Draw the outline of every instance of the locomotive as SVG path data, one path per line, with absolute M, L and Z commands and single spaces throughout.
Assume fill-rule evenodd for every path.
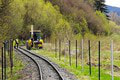
M 31 33 L 31 37 L 26 41 L 26 48 L 29 50 L 31 50 L 31 48 L 36 47 L 34 48 L 41 49 L 43 48 L 43 39 L 41 37 L 41 31 L 39 30 L 33 30 L 33 28 L 31 28 L 30 35 Z

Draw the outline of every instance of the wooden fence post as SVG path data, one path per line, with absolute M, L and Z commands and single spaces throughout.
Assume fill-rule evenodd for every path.
M 100 80 L 100 49 L 101 45 L 100 44 L 100 40 L 98 43 L 98 80 Z
M 57 39 L 55 39 L 55 56 L 57 59 Z
M 8 52 L 9 57 L 10 55 L 10 41 L 8 40 L 7 42 L 8 46 L 7 44 Z
M 77 54 L 78 56 L 77 51 L 77 39 L 76 42 L 76 69 L 78 65 L 77 60 Z
M 69 39 L 69 64 L 71 67 L 71 41 Z
M 114 80 L 114 74 L 113 63 L 114 65 L 113 56 L 113 39 L 111 42 L 111 70 L 112 80 Z
M 82 72 L 84 69 L 84 58 L 83 60 L 84 56 L 84 40 L 82 38 L 82 61 L 81 59 L 82 63 Z
M 89 39 L 88 43 L 89 55 L 89 67 L 90 77 L 91 75 L 91 54 L 90 51 L 91 53 L 90 48 L 91 44 L 90 46 L 90 41 Z
M 13 65 L 14 67 L 13 60 L 13 40 L 11 40 L 11 72 L 13 69 Z
M 10 39 L 10 64 L 11 74 L 12 76 L 12 41 Z
M 61 40 L 59 40 L 59 60 L 61 60 Z
M 6 80 L 6 40 L 4 43 L 4 79 Z
M 1 65 L 2 71 L 2 75 L 1 76 L 2 80 L 4 80 L 4 48 L 2 46 L 1 51 L 1 63 L 2 61 Z

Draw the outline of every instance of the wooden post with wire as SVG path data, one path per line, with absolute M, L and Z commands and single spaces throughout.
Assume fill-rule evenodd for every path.
M 113 39 L 111 42 L 111 73 L 112 79 L 110 80 L 114 80 L 114 71 L 113 67 L 114 63 L 113 54 Z
M 59 60 L 61 60 L 61 40 L 59 40 Z
M 100 51 L 101 44 L 100 46 L 100 40 L 98 43 L 98 80 L 100 80 L 101 75 L 100 74 L 100 64 L 101 66 L 100 61 L 100 53 L 101 49 Z
M 6 80 L 6 41 L 2 44 L 4 44 L 4 80 Z
M 55 39 L 55 58 L 57 58 L 57 39 Z
M 71 41 L 69 39 L 69 64 L 71 67 Z
M 10 65 L 11 63 L 10 67 L 11 71 L 11 76 L 12 74 L 12 72 L 13 68 L 12 70 L 13 64 L 13 58 L 12 55 L 13 57 L 13 53 L 12 49 L 13 51 L 12 46 L 13 48 L 12 44 L 13 46 L 12 42 L 14 41 L 10 40 Z
M 13 40 L 11 40 L 11 72 L 13 69 L 14 64 L 13 59 Z
M 76 42 L 76 69 L 78 65 L 77 58 L 78 54 L 77 53 L 77 39 Z
M 82 45 L 81 43 L 82 47 L 82 61 L 81 59 L 82 67 L 82 72 L 84 69 L 84 40 L 82 38 Z
M 4 80 L 4 48 L 2 46 L 1 51 L 1 63 L 2 61 L 1 66 L 2 70 L 1 73 L 2 71 L 1 79 Z
M 91 53 L 90 48 L 91 44 L 90 46 L 90 40 L 89 39 L 88 44 L 89 56 L 89 73 L 91 77 Z

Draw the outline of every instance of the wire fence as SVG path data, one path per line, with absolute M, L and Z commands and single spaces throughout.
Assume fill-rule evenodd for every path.
M 59 58 L 57 59 L 61 60 L 61 57 L 67 58 L 68 59 L 68 63 L 71 67 L 74 63 L 76 68 L 78 68 L 80 66 L 81 66 L 81 70 L 83 73 L 86 65 L 89 66 L 89 74 L 91 77 L 92 73 L 92 67 L 98 67 L 98 80 L 101 80 L 101 67 L 106 67 L 102 65 L 104 65 L 104 61 L 108 59 L 109 59 L 108 61 L 109 63 L 107 65 L 110 63 L 111 79 L 114 80 L 114 55 L 113 51 L 114 49 L 113 45 L 113 41 L 110 42 L 110 45 L 107 45 L 108 44 L 104 45 L 102 41 L 98 41 L 84 40 L 85 39 L 79 40 L 71 40 L 65 41 L 56 39 L 52 42 L 49 42 L 47 45 L 46 49 L 47 49 L 54 52 L 55 56 L 55 58 Z M 13 40 L 7 40 L 9 41 L 4 41 L 3 45 L 1 49 L 1 64 L 2 62 L 1 66 L 2 70 L 1 68 L 1 76 L 2 80 L 6 80 L 7 79 L 6 68 L 9 67 L 10 67 L 11 75 L 12 77 L 13 71 L 13 65 L 14 67 L 13 60 Z M 110 47 L 105 49 L 108 51 L 108 54 L 103 54 L 104 49 L 107 46 L 108 46 Z M 10 63 L 10 66 L 7 65 L 7 63 Z M 5 58 L 8 56 L 10 58 Z M 105 46 L 105 47 L 103 49 L 103 46 Z M 75 61 L 72 60 L 74 59 Z M 10 60 L 7 60 L 8 59 Z
M 7 40 L 9 41 L 5 41 L 4 40 L 3 45 L 1 49 L 1 79 L 3 80 L 7 80 L 7 67 L 10 67 L 10 73 L 12 77 L 13 71 L 13 40 Z M 9 66 L 7 65 L 10 64 Z M 8 60 L 7 61 L 7 59 L 8 59 Z
M 114 60 L 113 47 L 114 49 L 113 45 L 113 41 L 110 42 L 110 45 L 103 45 L 103 42 L 102 41 L 98 41 L 84 40 L 85 39 L 79 40 L 73 40 L 75 41 L 71 40 L 65 41 L 55 39 L 54 41 L 49 43 L 50 44 L 49 48 L 51 48 L 48 50 L 54 51 L 55 55 L 55 58 L 59 58 L 59 60 L 61 60 L 61 56 L 66 56 L 64 57 L 65 59 L 67 55 L 68 59 L 68 63 L 71 67 L 71 65 L 75 64 L 75 66 L 77 69 L 79 65 L 80 66 L 82 67 L 81 70 L 83 73 L 85 68 L 83 67 L 87 65 L 88 67 L 89 65 L 89 74 L 91 77 L 92 73 L 92 67 L 98 67 L 98 80 L 101 80 L 101 67 L 104 68 L 102 67 L 107 67 L 109 65 L 111 67 L 110 72 L 111 70 L 111 74 L 110 74 L 112 78 L 112 80 L 114 80 L 114 71 L 113 67 L 114 69 L 114 63 L 113 65 Z M 107 59 L 109 59 L 108 62 L 109 62 L 108 64 L 104 64 L 104 62 L 106 59 L 105 57 L 109 57 Z M 105 50 L 103 49 L 107 46 L 108 46 L 110 47 Z M 73 57 L 75 60 L 75 62 L 73 63 L 72 64 L 73 60 L 72 62 Z M 103 51 L 108 51 L 108 53 L 102 54 L 105 52 Z M 102 47 L 105 46 L 104 48 Z M 106 56 L 107 55 L 109 56 Z M 104 65 L 106 66 L 103 66 Z

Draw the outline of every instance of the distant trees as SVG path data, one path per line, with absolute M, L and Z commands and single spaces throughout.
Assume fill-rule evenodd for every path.
M 43 37 L 49 37 L 54 34 L 56 36 L 59 38 L 62 38 L 59 36 L 57 36 L 65 32 L 64 29 L 64 27 L 67 31 L 68 29 L 70 30 L 71 28 L 68 21 L 64 18 L 64 16 L 60 13 L 59 8 L 58 6 L 53 6 L 50 2 L 46 2 L 45 4 L 44 0 L 31 0 L 29 1 L 23 2 L 25 7 L 25 14 L 23 19 L 24 19 L 23 25 L 21 33 L 23 34 L 19 35 L 20 37 L 25 39 L 29 37 L 29 34 L 26 33 L 29 33 L 30 29 L 30 26 L 31 24 L 34 25 L 34 29 L 40 29 L 42 32 Z
M 0 34 L 0 40 L 3 40 L 9 38 L 6 36 L 8 36 L 10 28 L 9 25 L 11 22 L 10 18 L 11 20 L 10 14 L 11 16 L 10 10 L 10 6 L 11 0 L 1 0 L 0 3 L 1 1 L 0 8 L 0 31 L 1 29 Z M 3 36 L 5 37 L 2 37 Z
M 108 13 L 107 6 L 105 4 L 105 0 L 95 0 L 95 10 L 101 11 L 103 13 L 107 15 L 105 16 L 109 17 L 107 14 Z
M 55 7 L 49 2 L 45 3 L 44 0 L 29 0 L 31 1 L 25 0 L 14 0 L 8 4 L 8 8 L 5 8 L 5 10 L 2 9 L 2 5 L 0 5 L 0 23 L 0 40 L 3 40 L 11 38 L 15 38 L 19 36 L 19 38 L 28 39 L 29 35 L 30 27 L 30 25 L 34 25 L 34 29 L 40 29 L 42 32 L 43 36 L 45 36 L 49 37 L 54 34 L 57 36 L 58 35 L 63 33 L 64 27 L 65 27 L 66 30 L 68 30 L 72 31 L 69 23 L 60 12 L 58 7 L 57 6 Z M 57 34 L 58 30 L 62 29 L 63 27 L 63 30 L 59 31 L 59 34 L 58 32 Z M 68 32 L 65 32 L 66 34 L 68 37 L 67 33 Z M 5 11 L 6 13 L 6 14 L 4 13 Z M 3 0 L 5 1 L 7 0 Z
M 120 25 L 120 16 L 118 16 L 118 14 L 114 12 L 110 12 L 109 14 L 110 18 L 110 20 L 114 21 L 117 25 Z
M 1 41 L 0 42 L 4 40 L 6 40 L 11 38 L 15 39 L 14 38 L 18 37 L 18 33 L 19 34 L 21 30 L 21 26 L 23 25 L 23 16 L 24 14 L 23 13 L 25 12 L 22 4 L 21 1 L 17 0 L 1 0 L 0 9 L 0 39 Z
M 80 34 L 78 33 L 84 34 L 82 33 L 90 32 L 96 34 L 101 34 L 103 33 L 104 35 L 105 30 L 102 30 L 101 27 L 105 27 L 105 25 L 102 25 L 102 21 L 103 20 L 99 19 L 99 15 L 96 15 L 94 8 L 96 8 L 96 10 L 101 11 L 101 15 L 103 11 L 104 12 L 108 12 L 107 11 L 105 7 L 104 1 L 96 0 L 98 1 L 94 0 L 47 0 L 45 1 L 49 1 L 54 5 L 58 5 L 60 8 L 61 13 L 64 15 L 71 25 L 71 26 L 73 30 L 74 34 Z M 104 16 L 104 19 L 106 19 L 106 16 Z M 96 4 L 96 6 L 93 5 Z M 107 23 L 107 20 L 106 21 Z
M 40 29 L 42 32 L 43 36 L 47 37 L 51 37 L 53 35 L 56 37 L 61 38 L 65 37 L 67 39 L 72 35 L 69 35 L 74 33 L 74 35 L 81 34 L 84 36 L 84 34 L 89 33 L 89 32 L 97 35 L 98 34 L 105 34 L 109 33 L 109 26 L 105 15 L 101 12 L 97 10 L 97 11 L 94 10 L 94 6 L 93 6 L 95 2 L 94 0 L 0 0 L 1 1 L 0 4 L 0 38 L 4 36 L 4 38 L 0 39 L 0 40 L 4 40 L 6 39 L 19 37 L 20 38 L 26 39 L 29 37 L 30 25 L 34 25 L 34 29 Z M 105 10 L 101 8 L 100 8 L 100 10 Z

